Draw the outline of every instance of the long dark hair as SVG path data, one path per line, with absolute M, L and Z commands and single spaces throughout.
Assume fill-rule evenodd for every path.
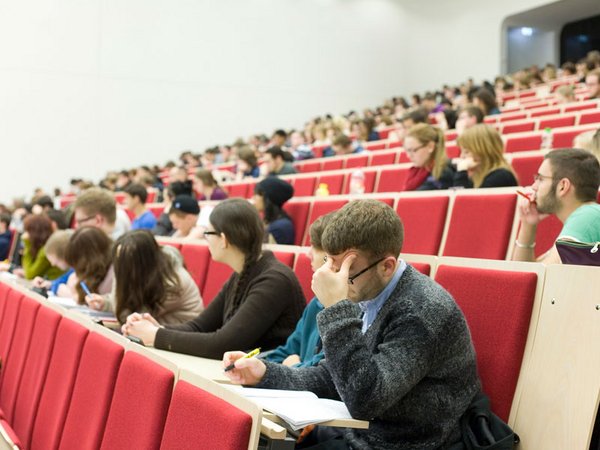
M 262 252 L 262 244 L 264 236 L 264 227 L 256 209 L 244 199 L 233 198 L 220 202 L 212 212 L 209 219 L 212 226 L 218 233 L 223 233 L 230 244 L 243 253 L 245 258 L 243 268 L 239 276 L 234 295 L 234 300 L 231 308 L 224 312 L 224 321 L 234 314 L 243 301 L 242 296 L 248 282 L 248 272 L 252 265 L 258 261 Z
M 149 230 L 136 230 L 125 233 L 115 243 L 112 250 L 112 257 L 114 262 L 115 280 L 116 285 L 115 310 L 117 318 L 123 322 L 122 316 L 146 308 L 151 314 L 156 312 L 157 306 L 162 304 L 167 296 L 182 296 L 181 282 L 169 257 L 162 250 Z
M 265 191 L 257 184 L 255 187 L 255 194 L 259 195 L 263 198 L 264 208 L 263 215 L 264 223 L 268 225 L 278 219 L 283 218 L 287 218 L 291 220 L 288 214 L 283 209 L 273 202 L 270 199 L 266 194 L 265 196 Z
M 70 239 L 65 252 L 65 261 L 74 269 L 77 276 L 80 281 L 84 281 L 92 292 L 95 292 L 106 276 L 112 263 L 112 258 L 111 254 L 112 240 L 101 229 L 93 227 L 83 227 L 76 230 Z M 80 304 L 84 304 L 85 293 L 79 285 L 77 285 L 78 300 Z
M 30 252 L 33 259 L 36 258 L 39 251 L 46 243 L 53 231 L 51 221 L 46 215 L 29 215 L 24 222 L 24 230 L 29 234 L 30 248 Z

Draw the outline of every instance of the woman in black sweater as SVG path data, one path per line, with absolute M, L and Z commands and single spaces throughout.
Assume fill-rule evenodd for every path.
M 284 343 L 293 330 L 302 313 L 305 303 L 301 288 L 292 270 L 277 260 L 270 251 L 262 251 L 264 227 L 255 208 L 243 199 L 229 199 L 218 204 L 210 215 L 210 227 L 204 232 L 212 258 L 231 267 L 234 272 L 208 307 L 195 319 L 184 324 L 161 327 L 150 314 L 131 314 L 122 328 L 123 334 L 137 336 L 147 345 L 153 345 L 157 348 L 209 358 L 221 358 L 225 351 L 238 348 L 249 349 L 257 347 L 267 350 Z

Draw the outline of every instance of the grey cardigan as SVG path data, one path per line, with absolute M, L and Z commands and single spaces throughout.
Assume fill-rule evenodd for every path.
M 304 390 L 312 391 L 320 397 L 343 400 L 353 417 L 372 421 L 368 430 L 350 429 L 346 431 L 345 437 L 353 448 L 388 449 L 437 449 L 449 446 L 460 438 L 459 420 L 480 388 L 476 367 L 475 355 L 469 331 L 462 313 L 448 292 L 432 280 L 408 266 L 394 290 L 365 334 L 361 332 L 361 312 L 357 304 L 344 300 L 322 311 L 317 318 L 326 358 L 316 367 L 294 369 L 273 363 L 267 363 L 267 372 L 258 387 Z

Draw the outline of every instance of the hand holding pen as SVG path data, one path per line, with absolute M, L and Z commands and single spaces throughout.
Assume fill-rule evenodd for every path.
M 87 304 L 90 309 L 99 310 L 104 310 L 105 301 L 103 297 L 96 293 L 92 293 L 85 282 L 81 280 L 80 285 L 82 289 L 86 294 L 85 299 Z
M 223 357 L 223 365 L 226 375 L 233 384 L 255 385 L 263 378 L 266 371 L 266 365 L 261 359 L 252 357 L 258 355 L 259 349 L 256 349 L 248 354 L 238 351 L 226 352 Z

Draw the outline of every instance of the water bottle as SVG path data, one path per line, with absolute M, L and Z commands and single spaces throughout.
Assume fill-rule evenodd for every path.
M 553 145 L 553 141 L 552 128 L 548 127 L 544 129 L 542 136 L 541 149 L 546 150 L 551 150 Z
M 315 193 L 316 196 L 327 196 L 329 195 L 329 191 L 328 186 L 326 183 L 320 183 Z
M 362 170 L 358 169 L 352 173 L 350 178 L 349 193 L 353 195 L 364 194 L 365 190 L 365 184 L 364 186 L 365 179 L 365 175 Z

